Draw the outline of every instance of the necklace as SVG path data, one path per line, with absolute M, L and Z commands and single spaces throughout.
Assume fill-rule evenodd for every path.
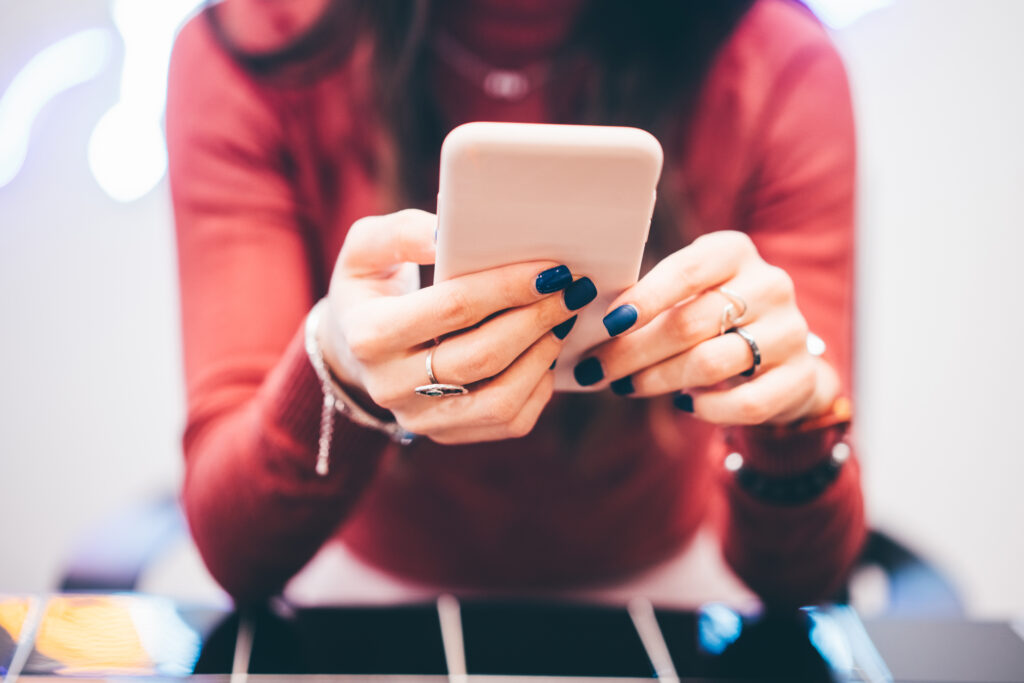
M 447 32 L 439 31 L 432 42 L 435 53 L 443 61 L 459 76 L 482 90 L 485 94 L 493 99 L 514 102 L 520 101 L 530 93 L 544 85 L 550 78 L 551 70 L 550 61 L 536 62 L 520 69 L 507 69 L 496 67 L 486 62 L 456 40 Z

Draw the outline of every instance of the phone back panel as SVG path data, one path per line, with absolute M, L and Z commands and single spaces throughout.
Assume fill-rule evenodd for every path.
M 596 285 L 599 298 L 585 308 L 567 339 L 556 369 L 556 389 L 570 391 L 584 391 L 574 380 L 572 369 L 584 351 L 609 338 L 601 320 L 612 299 L 637 281 L 654 205 L 655 192 L 662 165 L 662 149 L 655 138 L 643 130 L 621 127 L 477 122 L 458 127 L 448 135 L 442 148 L 438 208 L 437 261 L 434 278 L 439 281 L 503 265 L 533 260 L 550 260 L 566 264 L 576 277 L 589 276 Z

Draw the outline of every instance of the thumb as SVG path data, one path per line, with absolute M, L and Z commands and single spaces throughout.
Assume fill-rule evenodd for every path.
M 424 265 L 433 264 L 435 259 L 434 234 L 438 220 L 435 214 L 413 209 L 407 209 L 392 214 L 364 218 L 355 222 L 349 230 L 339 256 L 338 266 L 350 277 L 391 276 L 402 264 L 413 263 Z

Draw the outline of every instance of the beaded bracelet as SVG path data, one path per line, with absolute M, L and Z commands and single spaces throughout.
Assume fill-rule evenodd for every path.
M 729 453 L 724 462 L 726 470 L 732 473 L 738 485 L 753 497 L 768 503 L 780 505 L 797 505 L 810 501 L 822 494 L 837 478 L 844 464 L 851 456 L 851 447 L 844 441 L 839 441 L 833 446 L 830 456 L 827 460 L 804 472 L 793 476 L 779 477 L 766 475 L 744 466 L 743 456 L 737 452 Z

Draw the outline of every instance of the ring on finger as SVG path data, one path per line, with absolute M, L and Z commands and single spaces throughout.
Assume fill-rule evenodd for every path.
M 433 355 L 440 343 L 436 341 L 434 346 L 430 348 L 427 352 L 425 363 L 425 368 L 429 383 L 421 386 L 417 386 L 414 390 L 416 394 L 436 398 L 441 397 L 441 398 L 460 395 L 468 393 L 468 389 L 462 385 L 442 383 L 438 381 L 434 373 L 432 365 Z
M 724 287 L 720 287 L 715 290 L 729 301 L 723 309 L 720 322 L 720 335 L 726 333 L 738 325 L 747 313 L 749 308 L 745 299 L 730 289 Z
M 740 373 L 740 376 L 747 377 L 753 376 L 761 362 L 761 355 L 760 350 L 756 342 L 752 336 L 744 327 L 734 326 L 726 331 L 726 334 L 731 333 L 735 333 L 745 341 L 751 350 L 753 358 L 753 364 L 749 369 Z

